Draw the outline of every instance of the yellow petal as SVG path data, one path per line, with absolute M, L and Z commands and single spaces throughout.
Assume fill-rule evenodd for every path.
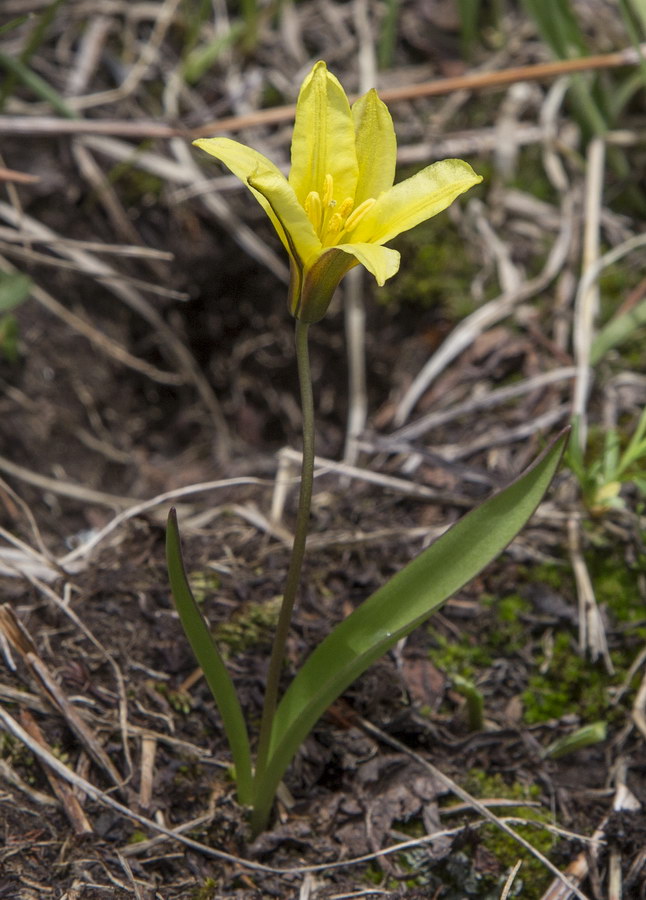
M 285 237 L 287 249 L 301 264 L 305 264 L 321 251 L 321 242 L 303 207 L 299 203 L 291 186 L 279 170 L 269 170 L 259 167 L 247 177 L 247 183 L 252 190 L 264 199 L 271 210 L 272 217 L 276 219 Z
M 359 177 L 355 197 L 355 207 L 368 198 L 377 198 L 383 192 L 392 187 L 395 174 L 396 158 L 396 138 L 391 116 L 388 109 L 373 89 L 353 104 L 352 114 L 356 132 L 356 148 L 359 171 Z
M 390 278 L 398 272 L 400 263 L 400 255 L 398 251 L 371 243 L 354 243 L 337 245 L 335 249 L 351 255 L 374 276 L 379 286 L 383 286 L 386 280 Z
M 322 196 L 326 174 L 332 174 L 334 184 L 333 199 L 340 204 L 345 198 L 354 196 L 358 173 L 352 116 L 346 95 L 338 80 L 328 71 L 324 61 L 316 63 L 308 77 L 304 81 L 298 97 L 291 149 L 292 168 L 288 179 L 302 205 L 310 191 L 318 191 Z
M 448 159 L 433 164 L 415 175 L 396 185 L 378 198 L 374 206 L 368 211 L 352 234 L 352 241 L 367 241 L 383 244 L 402 232 L 411 228 L 444 210 L 461 194 L 482 180 L 465 161 L 454 159 Z
M 249 176 L 256 171 L 264 171 L 273 174 L 287 183 L 286 179 L 275 165 L 261 153 L 228 138 L 197 139 L 192 143 L 216 158 L 226 165 L 233 174 L 237 177 L 249 188 L 269 217 L 286 249 L 290 248 L 283 229 L 271 206 L 263 194 L 253 188 L 248 181 Z

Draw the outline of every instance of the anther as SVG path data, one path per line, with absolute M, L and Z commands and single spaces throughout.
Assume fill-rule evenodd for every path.
M 365 215 L 374 205 L 376 201 L 374 198 L 368 198 L 361 203 L 348 217 L 345 224 L 345 230 L 350 231 L 354 229 Z

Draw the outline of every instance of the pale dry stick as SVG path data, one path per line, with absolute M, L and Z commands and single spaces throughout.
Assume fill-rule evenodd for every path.
M 433 448 L 434 454 L 452 462 L 468 457 L 478 451 L 488 449 L 495 446 L 502 446 L 529 438 L 538 434 L 542 431 L 548 431 L 552 426 L 569 418 L 570 404 L 562 404 L 513 428 L 507 428 L 494 426 L 482 435 L 474 439 L 467 445 L 439 445 Z
M 38 553 L 43 557 L 53 562 L 54 558 L 47 548 L 33 512 L 26 501 L 16 493 L 13 489 L 4 479 L 0 478 L 0 490 L 6 494 L 16 505 L 20 510 L 28 525 L 38 549 Z M 28 551 L 31 551 L 31 546 Z
M 622 864 L 621 851 L 617 845 L 613 844 L 610 848 L 608 862 L 608 900 L 622 900 L 623 895 L 622 890 Z
M 343 457 L 343 462 L 353 466 L 357 461 L 359 452 L 358 441 L 365 428 L 368 411 L 368 404 L 366 379 L 365 336 L 366 313 L 363 292 L 365 284 L 363 267 L 357 267 L 348 273 L 345 279 L 344 290 L 344 318 L 346 341 L 346 350 L 348 362 L 348 410 Z
M 52 714 L 51 705 L 44 702 L 41 697 L 28 691 L 16 689 L 10 685 L 0 683 L 0 699 L 13 704 L 18 704 L 43 714 Z
M 72 731 L 86 748 L 88 753 L 94 761 L 109 777 L 117 787 L 121 787 L 124 781 L 89 728 L 69 701 L 44 662 L 39 656 L 30 636 L 10 606 L 3 604 L 0 608 L 0 627 L 16 651 L 20 654 L 42 688 L 44 695 L 52 705 L 63 717 Z
M 363 267 L 359 266 L 349 272 L 345 280 L 343 302 L 348 368 L 348 409 L 343 457 L 343 463 L 354 465 L 358 457 L 357 441 L 366 424 L 368 409 L 366 378 L 365 326 L 366 318 L 364 296 L 365 280 Z M 374 39 L 365 0 L 353 3 L 353 14 L 359 41 L 359 88 L 363 95 L 376 84 L 377 68 Z
M 154 837 L 121 847 L 120 852 L 124 857 L 134 857 L 143 855 L 157 846 L 168 841 L 169 837 L 163 833 Z M 176 826 L 172 829 L 173 833 L 178 835 L 188 832 L 199 830 L 202 826 L 207 825 L 213 821 L 213 812 L 212 811 Z
M 117 159 L 156 175 L 172 183 L 195 186 L 204 186 L 204 203 L 209 210 L 246 252 L 266 267 L 283 283 L 289 283 L 289 271 L 282 259 L 269 247 L 257 237 L 251 228 L 242 221 L 220 197 L 207 198 L 212 182 L 218 180 L 206 177 L 188 150 L 189 144 L 181 143 L 188 149 L 184 156 L 186 163 L 174 161 L 164 156 L 148 151 L 141 151 L 126 142 L 111 138 L 85 137 L 82 142 L 87 146 L 113 159 Z
M 510 68 L 495 72 L 479 72 L 412 85 L 380 90 L 380 98 L 386 103 L 452 93 L 456 91 L 497 88 L 517 82 L 533 80 L 541 81 L 576 72 L 639 64 L 640 52 L 632 47 L 613 53 L 537 64 L 529 66 Z M 191 130 L 191 137 L 207 137 L 222 131 L 234 131 L 263 124 L 271 124 L 289 121 L 294 118 L 295 106 L 285 106 L 259 111 L 243 116 L 235 116 L 212 121 Z
M 69 618 L 87 639 L 101 654 L 103 658 L 112 668 L 117 686 L 119 699 L 119 721 L 124 757 L 127 769 L 126 782 L 130 779 L 132 771 L 132 761 L 128 741 L 128 707 L 125 680 L 119 666 L 114 658 L 70 606 L 71 588 L 69 582 L 64 585 L 64 599 L 60 598 L 56 592 L 43 581 L 29 572 L 21 572 L 22 576 L 53 603 L 53 605 Z
M 279 875 L 293 875 L 344 868 L 370 862 L 376 859 L 433 841 L 439 837 L 457 835 L 463 832 L 463 828 L 448 829 L 388 847 L 374 853 L 335 862 L 308 866 L 300 866 L 284 869 L 268 866 L 221 851 L 184 836 L 179 829 L 175 831 L 129 809 L 68 768 L 47 750 L 39 746 L 5 709 L 0 706 L 0 719 L 5 729 L 24 744 L 33 754 L 51 767 L 59 776 L 86 793 L 98 802 L 102 803 L 127 818 L 139 823 L 154 832 L 176 841 L 209 857 L 238 865 L 249 870 Z M 478 802 L 464 792 L 466 802 L 473 808 Z M 492 816 L 496 824 L 505 825 L 505 820 Z M 575 894 L 582 900 L 589 899 L 575 888 Z M 491 821 L 492 814 L 487 811 L 484 819 Z M 510 828 L 513 837 L 522 841 Z M 522 823 L 527 825 L 527 820 L 523 818 Z M 187 823 L 179 827 L 186 829 Z M 425 766 L 431 765 L 422 760 Z
M 242 115 L 225 117 L 189 130 L 154 121 L 84 120 L 63 119 L 52 116 L 0 116 L 0 134 L 42 134 L 46 135 L 87 134 L 116 136 L 137 139 L 150 139 L 183 136 L 191 139 L 210 136 L 221 131 L 236 132 L 261 125 L 280 124 L 294 119 L 295 105 L 275 107 Z M 381 98 L 387 103 L 430 96 L 438 96 L 464 90 L 498 89 L 512 83 L 532 80 L 543 81 L 577 72 L 640 64 L 640 51 L 631 47 L 617 52 L 505 69 L 498 72 L 479 72 L 379 91 Z M 121 89 L 78 98 L 69 98 L 68 103 L 73 106 L 89 108 L 95 102 L 111 102 Z
M 78 240 L 70 238 L 60 238 L 53 240 L 39 241 L 27 232 L 20 231 L 12 228 L 0 227 L 0 239 L 13 243 L 26 243 L 35 244 L 44 243 L 47 247 L 65 246 L 73 248 L 112 255 L 137 258 L 170 261 L 175 260 L 175 253 L 168 251 L 160 250 L 151 247 L 125 244 L 107 244 L 102 242 Z
M 35 803 L 47 807 L 59 808 L 60 804 L 58 800 L 45 793 L 40 791 L 23 781 L 6 760 L 0 758 L 0 778 L 30 798 Z
M 118 272 L 105 262 L 83 250 L 68 248 L 58 248 L 63 255 L 74 261 L 85 271 L 93 275 L 123 302 L 151 325 L 173 356 L 189 382 L 193 383 L 208 410 L 218 431 L 219 447 L 224 454 L 228 451 L 229 439 L 228 427 L 221 411 L 219 403 L 208 382 L 200 370 L 192 354 L 158 312 L 137 290 L 121 282 Z M 14 226 L 28 231 L 36 237 L 42 239 L 57 238 L 56 233 L 36 220 L 18 211 L 8 204 L 0 202 L 0 217 Z
M 269 535 L 287 546 L 291 546 L 293 542 L 293 535 L 288 529 L 278 526 L 269 519 L 266 518 L 255 506 L 250 505 L 231 504 L 221 511 L 236 515 L 253 526 L 256 530 Z M 190 528 L 193 523 L 191 519 L 185 520 L 185 527 Z
M 581 851 L 565 870 L 569 878 L 577 884 L 581 884 L 589 874 L 591 862 L 595 860 L 598 854 L 600 846 L 604 843 L 605 829 L 609 818 L 605 816 L 589 840 L 590 844 L 589 849 Z M 615 774 L 616 788 L 612 806 L 613 811 L 627 810 L 634 811 L 641 809 L 641 805 L 635 796 L 627 789 L 625 781 L 626 765 L 624 760 L 620 759 L 615 768 Z M 563 884 L 561 880 L 553 881 L 540 900 L 570 900 L 572 894 Z
M 539 122 L 542 133 L 542 146 L 543 168 L 549 180 L 557 192 L 562 195 L 568 192 L 570 188 L 570 184 L 565 167 L 558 151 L 562 142 L 560 138 L 559 117 L 562 105 L 570 85 L 570 79 L 564 77 L 558 79 L 549 89 L 541 108 L 539 116 Z
M 202 195 L 201 201 L 224 229 L 253 259 L 270 270 L 284 284 L 289 284 L 289 271 L 284 262 L 272 251 L 270 247 L 247 226 L 240 227 L 243 223 L 235 217 L 228 203 L 219 195 L 211 193 Z M 208 178 L 197 163 L 194 149 L 182 139 L 172 139 L 171 146 L 178 159 L 180 168 L 189 176 L 193 184 L 207 182 Z
M 130 507 L 135 505 L 137 501 L 129 497 L 123 497 L 88 488 L 78 484 L 44 476 L 16 464 L 0 455 L 0 470 L 13 477 L 32 485 L 59 495 L 89 503 L 115 508 Z
M 153 24 L 152 30 L 148 39 L 144 45 L 138 58 L 132 66 L 121 85 L 113 89 L 82 96 L 75 96 L 66 98 L 66 102 L 72 109 L 80 111 L 118 102 L 130 96 L 137 88 L 158 55 L 168 29 L 171 25 L 179 4 L 182 0 L 165 0 L 160 4 L 154 6 L 154 11 L 150 17 Z
M 39 745 L 4 708 L 0 707 L 0 720 L 7 731 L 19 740 L 40 760 L 47 764 L 63 779 L 86 793 L 93 799 L 105 805 L 129 819 L 139 823 L 157 834 L 161 834 L 209 857 L 230 863 L 254 871 L 280 875 L 291 875 L 346 867 L 371 861 L 378 857 L 406 849 L 406 845 L 399 844 L 376 853 L 334 863 L 329 863 L 312 866 L 302 866 L 285 869 L 268 866 L 221 851 L 184 836 L 181 832 L 170 829 L 128 808 L 71 770 L 46 749 Z M 447 830 L 446 834 L 460 833 L 463 828 Z M 409 846 L 417 846 L 425 841 L 416 840 L 409 842 Z M 431 837 L 437 839 L 437 833 Z
M 92 189 L 94 194 L 100 201 L 114 229 L 122 238 L 134 245 L 141 245 L 143 242 L 136 228 L 126 213 L 115 189 L 106 175 L 94 158 L 89 149 L 77 137 L 72 143 L 71 150 L 80 172 Z M 152 258 L 147 261 L 150 268 L 159 279 L 168 280 L 168 271 Z M 177 292 L 172 292 L 181 299 L 189 299 L 188 295 Z M 159 293 L 159 286 L 147 289 Z
M 48 781 L 55 795 L 61 803 L 76 836 L 92 834 L 94 829 L 84 812 L 80 802 L 67 782 L 62 780 L 45 765 L 41 763 Z M 20 715 L 22 724 L 25 729 L 40 745 L 49 749 L 41 730 L 33 717 L 27 710 L 22 709 Z
M 565 876 L 560 872 L 558 868 L 527 840 L 515 831 L 503 820 L 498 817 L 490 810 L 444 773 L 410 748 L 393 737 L 387 734 L 364 718 L 359 717 L 358 722 L 363 730 L 383 743 L 405 754 L 422 766 L 429 774 L 475 810 L 486 820 L 497 827 L 528 851 L 559 879 L 561 883 L 565 886 L 581 900 L 590 900 L 587 896 Z
M 38 176 L 23 172 L 10 169 L 0 165 L 0 182 L 11 182 L 15 184 L 32 184 L 40 182 L 40 177 Z
M 111 29 L 113 20 L 99 12 L 90 16 L 83 31 L 79 36 L 78 48 L 75 54 L 73 62 L 68 72 L 66 92 L 69 97 L 78 96 L 84 92 L 93 74 L 100 63 L 105 44 Z
M 228 487 L 233 487 L 246 485 L 265 486 L 272 486 L 271 481 L 251 476 L 240 477 L 199 483 L 171 490 L 144 501 L 130 501 L 130 507 L 115 516 L 110 522 L 97 532 L 87 541 L 57 560 L 57 564 L 64 569 L 81 558 L 88 555 L 95 547 L 124 522 L 133 517 L 148 511 L 161 504 L 174 501 L 192 495 Z
M 48 572 L 54 572 L 58 577 L 62 574 L 60 569 L 56 566 L 54 558 L 46 551 L 45 553 L 35 550 L 31 546 L 2 527 L 0 527 L 0 537 L 15 548 L 19 553 L 13 554 L 5 552 L 0 553 L 0 557 L 10 566 L 17 564 L 21 561 L 28 560 L 33 564 L 32 568 Z
M 298 475 L 298 469 L 294 462 L 288 459 L 282 450 L 277 453 L 278 461 L 278 465 L 275 477 L 270 510 L 270 521 L 280 527 L 289 490 L 292 484 L 297 483 Z
M 589 281 L 585 291 L 576 293 L 572 329 L 573 346 L 577 375 L 574 385 L 572 404 L 572 414 L 579 422 L 578 439 L 581 451 L 585 450 L 587 434 L 587 403 L 591 386 L 592 374 L 590 359 L 595 320 L 599 309 L 599 288 L 593 281 Z M 605 159 L 605 143 L 601 137 L 594 137 L 588 146 L 585 191 L 583 248 L 582 261 L 582 278 L 588 269 L 597 264 L 599 255 L 601 210 L 603 197 L 603 182 Z
M 582 884 L 588 874 L 590 866 L 589 854 L 597 855 L 599 845 L 604 839 L 607 817 L 605 817 L 593 834 L 591 841 L 591 848 L 581 851 L 577 856 L 565 869 L 568 879 L 571 883 Z M 540 900 L 569 900 L 574 893 L 563 882 L 560 876 L 550 886 L 542 896 Z
M 280 30 L 280 41 L 279 46 L 285 47 L 289 52 L 293 58 L 300 66 L 304 66 L 308 58 L 308 53 L 303 39 L 301 19 L 292 0 L 288 0 L 281 4 L 278 27 Z
M 470 399 L 447 408 L 431 412 L 378 440 L 376 447 L 383 450 L 390 441 L 405 441 L 418 439 L 432 429 L 459 418 L 501 405 L 510 400 L 538 390 L 548 385 L 569 380 L 575 376 L 577 370 L 572 365 L 541 373 L 517 383 L 482 394 L 477 395 Z
M 400 401 L 394 420 L 395 425 L 402 426 L 419 399 L 445 367 L 473 342 L 485 330 L 508 316 L 519 303 L 528 299 L 546 288 L 561 270 L 566 260 L 573 234 L 574 200 L 570 193 L 563 198 L 561 228 L 552 246 L 542 272 L 512 293 L 502 293 L 499 297 L 472 313 L 458 325 L 424 366 Z
M 579 648 L 584 655 L 589 651 L 592 661 L 602 658 L 608 674 L 614 674 L 614 667 L 609 653 L 603 620 L 597 604 L 593 586 L 581 548 L 581 520 L 573 516 L 568 519 L 568 548 L 571 565 L 575 578 L 578 602 Z
M 29 296 L 70 327 L 84 336 L 101 351 L 123 365 L 134 370 L 156 382 L 169 385 L 179 385 L 185 383 L 185 378 L 173 372 L 166 372 L 132 355 L 120 345 L 80 317 L 73 313 L 40 286 L 32 280 Z M 7 260 L 0 255 L 0 264 L 5 270 L 13 272 L 19 271 Z
M 395 528 L 382 528 L 367 532 L 358 530 L 352 531 L 334 531 L 328 530 L 311 536 L 308 545 L 312 550 L 319 550 L 330 547 L 342 548 L 361 545 L 374 545 L 379 541 L 395 539 L 404 542 L 422 541 L 424 545 L 440 536 L 445 531 L 445 527 L 433 528 L 429 526 L 420 526 L 404 528 L 400 526 Z
M 499 105 L 495 121 L 495 128 L 498 139 L 493 155 L 493 163 L 494 169 L 500 178 L 507 184 L 516 174 L 521 143 L 518 139 L 522 116 L 535 105 L 536 97 L 541 95 L 541 90 L 537 85 L 526 82 L 512 84 Z
M 486 208 L 484 203 L 476 198 L 469 201 L 468 211 L 475 221 L 476 230 L 480 233 L 482 240 L 482 246 L 493 256 L 493 262 L 497 272 L 498 280 L 504 294 L 514 294 L 522 288 L 522 276 L 517 266 L 513 263 L 509 247 L 500 239 L 486 217 Z
M 374 484 L 395 492 L 431 501 L 452 503 L 467 508 L 473 507 L 473 501 L 456 495 L 440 492 L 426 486 L 417 484 L 407 480 L 338 462 L 317 456 L 315 460 L 315 464 L 319 470 L 317 476 L 328 472 L 332 472 L 349 478 Z M 279 452 L 292 461 L 300 462 L 302 454 L 298 451 L 286 446 Z
M 140 888 L 140 883 L 144 884 L 146 888 L 146 897 L 150 896 L 150 891 L 155 888 L 151 882 L 138 882 L 135 878 L 131 868 L 127 860 L 121 853 L 117 852 L 117 858 L 130 883 L 131 884 L 135 894 L 136 900 L 146 900 Z
M 63 692 L 44 662 L 36 653 L 32 652 L 25 655 L 25 660 L 43 687 L 48 698 L 58 710 L 70 728 L 93 761 L 107 774 L 117 788 L 123 787 L 124 780 L 93 733 Z
M 641 683 L 634 700 L 632 711 L 633 722 L 646 740 L 646 675 L 644 675 Z
M 428 162 L 435 159 L 471 156 L 475 154 L 482 155 L 495 152 L 499 140 L 496 127 L 484 127 L 480 129 L 470 129 L 443 135 L 432 141 L 420 141 L 413 144 L 398 147 L 397 154 L 398 165 L 409 165 Z M 518 147 L 535 145 L 540 142 L 543 133 L 541 128 L 534 124 L 520 123 L 515 133 L 515 140 Z
M 630 666 L 624 678 L 621 686 L 612 698 L 611 703 L 612 706 L 617 706 L 623 697 L 631 687 L 632 681 L 634 677 L 639 670 L 646 662 L 646 646 L 644 646 Z M 646 738 L 646 729 L 643 734 Z
M 544 135 L 541 144 L 543 169 L 548 179 L 558 194 L 562 196 L 570 191 L 570 181 L 562 157 L 575 149 L 579 141 L 578 130 L 570 123 L 560 127 L 561 108 L 570 85 L 570 79 L 564 77 L 559 79 L 549 88 L 539 115 L 539 122 Z M 571 266 L 565 266 L 557 280 L 554 293 L 554 315 L 553 338 L 555 346 L 569 355 L 571 342 L 571 306 L 576 280 Z M 564 147 L 564 133 L 570 135 L 570 147 Z
M 0 240 L 0 250 L 13 257 L 42 265 L 64 270 L 69 270 L 91 276 L 96 276 L 93 272 L 80 268 L 78 264 L 72 261 L 66 260 L 19 246 L 16 242 L 7 242 Z M 124 274 L 118 274 L 115 279 L 122 283 L 162 297 L 183 301 L 189 300 L 189 295 L 183 292 Z
M 509 896 L 514 881 L 522 865 L 522 860 L 518 860 L 512 869 L 507 878 L 500 897 L 500 900 L 506 900 Z

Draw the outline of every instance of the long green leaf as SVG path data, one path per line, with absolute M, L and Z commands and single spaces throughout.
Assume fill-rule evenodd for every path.
M 201 668 L 219 710 L 235 766 L 239 802 L 243 805 L 251 804 L 252 771 L 250 749 L 247 728 L 235 688 L 207 625 L 194 598 L 187 578 L 183 561 L 176 512 L 174 508 L 169 511 L 166 539 L 166 558 L 172 592 L 181 622 L 194 654 Z
M 257 832 L 265 826 L 276 788 L 295 752 L 323 712 L 357 677 L 399 640 L 428 618 L 440 605 L 500 554 L 530 518 L 548 487 L 559 464 L 568 436 L 567 428 L 532 467 L 505 489 L 471 511 L 339 624 L 309 657 L 290 685 L 279 706 L 274 721 L 269 760 L 262 782 L 254 785 L 254 808 L 252 827 Z

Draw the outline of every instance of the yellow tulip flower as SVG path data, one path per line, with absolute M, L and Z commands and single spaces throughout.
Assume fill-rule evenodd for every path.
M 288 179 L 265 155 L 228 138 L 198 139 L 195 144 L 225 164 L 249 188 L 271 220 L 291 259 L 289 303 L 292 314 L 307 324 L 321 320 L 342 277 L 356 264 L 362 264 L 381 285 L 399 270 L 400 253 L 384 245 L 394 237 L 444 210 L 461 194 L 482 180 L 464 160 L 448 159 L 433 164 L 395 186 L 396 138 L 390 113 L 373 88 L 351 106 L 339 81 L 328 71 L 325 62 L 318 61 L 304 81 L 298 97 L 291 151 L 291 167 Z

